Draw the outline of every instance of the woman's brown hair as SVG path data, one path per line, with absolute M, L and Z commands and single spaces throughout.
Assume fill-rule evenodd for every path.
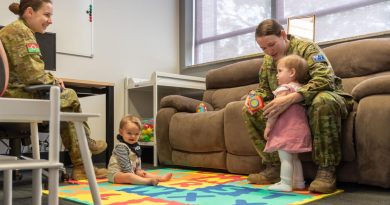
M 263 21 L 257 26 L 256 30 L 255 35 L 256 38 L 270 35 L 274 35 L 279 36 L 281 35 L 281 31 L 284 30 L 283 26 L 273 19 L 268 19 Z
M 9 6 L 9 10 L 20 17 L 22 17 L 25 11 L 28 7 L 30 7 L 35 11 L 39 10 L 41 7 L 43 3 L 51 3 L 52 5 L 52 1 L 50 0 L 20 0 L 20 3 L 11 3 Z

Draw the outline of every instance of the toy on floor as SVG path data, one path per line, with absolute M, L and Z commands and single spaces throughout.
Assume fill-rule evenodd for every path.
M 140 138 L 139 140 L 142 142 L 149 142 L 154 141 L 154 120 L 152 119 L 147 119 L 142 121 L 143 125 Z

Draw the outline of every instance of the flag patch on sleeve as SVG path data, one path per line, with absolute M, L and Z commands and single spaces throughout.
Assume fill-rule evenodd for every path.
M 26 44 L 26 45 L 28 53 L 40 53 L 40 49 L 38 44 L 36 43 L 30 43 Z
M 326 61 L 325 56 L 321 54 L 316 54 L 318 55 L 315 55 L 312 57 L 314 62 L 325 62 Z

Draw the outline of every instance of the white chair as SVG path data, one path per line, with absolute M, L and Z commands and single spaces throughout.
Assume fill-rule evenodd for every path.
M 58 204 L 58 186 L 59 170 L 63 165 L 59 160 L 60 143 L 59 142 L 60 137 L 59 133 L 60 115 L 60 103 L 59 101 L 60 91 L 58 87 L 52 87 L 50 93 L 50 100 L 37 100 L 27 99 L 5 98 L 0 98 L 0 122 L 11 122 L 30 123 L 31 131 L 31 136 L 33 155 L 33 159 L 29 160 L 1 160 L 0 169 L 4 171 L 4 204 L 8 205 L 12 204 L 12 170 L 19 169 L 32 169 L 32 175 L 33 193 L 32 191 L 33 204 L 41 204 L 42 190 L 42 168 L 46 168 L 49 169 L 49 198 L 50 204 Z M 44 121 L 50 121 L 49 134 L 49 160 L 40 160 L 39 146 L 38 123 Z
M 8 62 L 2 44 L 0 40 L 0 122 L 30 123 L 33 159 L 25 160 L 16 160 L 13 158 L 2 159 L 0 163 L 0 171 L 4 171 L 4 184 L 3 188 L 4 196 L 4 205 L 12 205 L 12 170 L 19 169 L 32 169 L 32 187 L 33 185 L 32 200 L 34 205 L 40 205 L 42 197 L 42 168 L 49 169 L 49 197 L 48 204 L 53 205 L 58 205 L 59 169 L 64 165 L 59 162 L 60 144 L 60 121 L 74 121 L 82 157 L 89 184 L 93 198 L 94 204 L 99 205 L 101 204 L 100 196 L 86 137 L 82 122 L 86 121 L 90 117 L 96 117 L 100 115 L 94 114 L 76 113 L 60 112 L 60 89 L 56 86 L 50 87 L 50 100 L 7 98 L 1 97 L 7 87 L 8 81 Z M 43 121 L 49 121 L 49 156 L 48 160 L 41 160 L 40 157 L 38 127 L 38 123 Z

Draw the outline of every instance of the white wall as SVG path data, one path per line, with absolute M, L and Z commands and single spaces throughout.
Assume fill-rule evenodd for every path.
M 57 70 L 54 74 L 61 77 L 90 80 L 109 82 L 115 83 L 115 109 L 114 128 L 116 134 L 119 121 L 124 114 L 124 81 L 125 77 L 149 78 L 154 71 L 158 71 L 174 73 L 179 73 L 179 0 L 117 0 L 113 1 L 101 0 L 94 0 L 94 58 L 77 57 L 69 55 L 57 54 Z M 84 112 L 99 112 L 104 114 L 105 110 L 104 103 L 104 96 L 96 96 L 82 99 L 82 108 Z M 105 135 L 104 118 L 90 121 L 92 132 L 92 137 L 97 138 L 104 139 Z M 54 15 L 56 9 L 62 8 L 54 8 Z

